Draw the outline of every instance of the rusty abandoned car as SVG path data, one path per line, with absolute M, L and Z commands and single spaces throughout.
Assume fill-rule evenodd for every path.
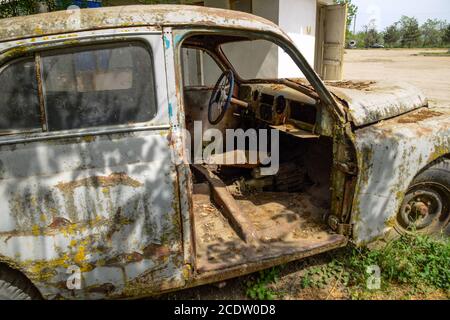
M 355 243 L 358 247 L 412 230 L 436 235 L 449 235 L 450 141 L 450 113 L 443 108 L 429 109 L 427 99 L 415 88 L 403 83 L 360 81 L 321 81 L 286 34 L 272 22 L 250 14 L 202 7 L 157 5 L 89 9 L 73 12 L 55 12 L 0 20 L 0 298 L 90 299 L 125 298 L 148 296 L 227 279 Z M 179 132 L 193 132 L 196 121 L 202 121 L 203 129 L 269 128 L 279 133 L 279 170 L 270 176 L 258 174 L 268 163 L 220 164 L 173 162 L 173 156 L 185 153 L 187 135 Z M 251 56 L 255 43 L 293 60 L 287 71 L 300 70 L 304 77 L 273 77 Z M 189 62 L 203 59 L 202 77 Z M 246 67 L 257 64 L 258 74 L 252 78 Z

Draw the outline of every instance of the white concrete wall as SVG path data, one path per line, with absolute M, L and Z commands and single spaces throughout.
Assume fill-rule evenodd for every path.
M 317 5 L 317 0 L 252 0 L 253 14 L 261 16 L 279 25 L 293 40 L 295 44 L 300 50 L 310 64 L 314 67 L 316 25 Z M 280 48 L 262 43 L 250 46 L 246 46 L 241 44 L 237 44 L 227 50 L 230 61 L 237 61 L 236 71 L 243 70 L 243 76 L 253 78 L 262 77 L 266 78 L 272 76 L 276 78 L 295 77 L 303 77 L 302 73 L 287 54 Z M 229 0 L 205 0 L 204 4 L 208 7 L 224 8 L 229 9 Z M 207 82 L 212 82 L 209 75 L 212 70 L 211 62 L 204 62 L 204 77 Z M 265 71 L 260 68 L 264 66 Z
M 279 0 L 252 0 L 252 6 L 253 12 L 251 13 L 260 16 L 273 22 L 276 24 L 280 23 L 279 22 Z
M 314 66 L 315 50 L 316 19 L 317 15 L 317 4 L 316 0 L 279 0 L 279 21 L 278 25 L 289 35 L 294 42 L 296 46 L 307 60 L 311 66 Z M 288 55 L 281 48 L 279 49 L 278 68 L 278 75 L 280 78 L 293 77 L 302 77 L 304 76 Z
M 223 47 L 223 51 L 239 75 L 244 79 L 269 79 L 278 78 L 278 47 L 274 44 L 265 40 L 256 40 L 254 41 L 245 41 L 234 44 L 225 44 Z
M 227 45 L 226 52 L 229 60 L 233 62 L 234 66 L 240 75 L 246 79 L 259 78 L 278 77 L 278 50 L 276 46 L 271 46 L 268 42 L 264 43 L 261 42 L 257 43 L 240 43 Z M 253 14 L 259 15 L 276 23 L 278 22 L 278 0 L 252 0 Z M 215 74 L 211 72 L 215 67 L 212 62 L 204 61 L 204 77 L 206 82 L 212 82 L 211 75 L 215 78 Z M 229 0 L 205 0 L 205 6 L 221 8 L 229 8 Z
M 213 83 L 213 84 L 217 81 L 219 77 L 216 77 L 216 73 L 215 71 L 217 68 L 217 64 L 211 59 L 207 59 L 209 60 L 204 59 L 203 62 L 203 78 L 205 85 L 208 84 Z M 204 6 L 209 7 L 227 9 L 229 9 L 229 0 L 205 0 L 204 2 Z

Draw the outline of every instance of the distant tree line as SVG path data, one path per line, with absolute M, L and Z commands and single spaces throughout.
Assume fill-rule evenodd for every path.
M 356 40 L 358 47 L 370 47 L 376 44 L 382 44 L 386 47 L 395 48 L 405 48 L 422 47 L 427 48 L 450 47 L 450 23 L 444 20 L 433 19 L 429 19 L 421 25 L 415 17 L 402 16 L 400 20 L 387 27 L 380 32 L 376 29 L 375 21 L 372 20 L 369 24 L 364 26 L 363 30 L 354 34 L 350 33 L 348 40 Z
M 338 4 L 347 4 L 347 30 L 346 34 L 347 42 L 355 40 L 359 48 L 370 47 L 379 44 L 393 48 L 401 48 L 424 47 L 428 48 L 439 47 L 450 47 L 450 25 L 447 21 L 435 19 L 429 19 L 421 25 L 415 17 L 402 16 L 400 20 L 387 27 L 382 31 L 378 31 L 374 20 L 370 21 L 367 25 L 364 26 L 362 31 L 354 33 L 351 31 L 351 27 L 355 20 L 358 11 L 358 7 L 352 3 L 352 0 L 333 0 Z

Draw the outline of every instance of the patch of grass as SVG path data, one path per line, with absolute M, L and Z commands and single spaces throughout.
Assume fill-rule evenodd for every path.
M 342 262 L 335 259 L 327 264 L 319 266 L 315 266 L 307 269 L 301 280 L 301 284 L 302 288 L 308 288 L 323 289 L 333 282 L 337 281 L 345 285 L 347 284 L 350 278 L 350 274 L 344 267 Z
M 359 285 L 365 285 L 370 274 L 366 272 L 368 267 L 376 265 L 381 269 L 381 279 L 388 284 L 406 284 L 416 287 L 425 286 L 445 290 L 450 290 L 450 241 L 438 240 L 422 235 L 405 235 L 399 239 L 391 242 L 381 249 L 376 250 L 360 249 L 354 248 L 348 257 L 346 263 L 346 267 L 352 271 L 352 280 Z
M 300 281 L 302 289 L 308 288 L 323 289 L 332 286 L 331 291 L 338 285 L 347 288 L 351 297 L 358 299 L 370 298 L 375 294 L 383 297 L 390 296 L 392 288 L 401 288 L 402 292 L 401 296 L 406 299 L 418 294 L 426 294 L 433 291 L 439 290 L 446 293 L 450 298 L 450 240 L 438 240 L 422 235 L 405 235 L 380 249 L 372 250 L 364 248 L 349 247 L 333 257 L 331 261 L 320 266 L 314 266 L 306 269 Z M 367 286 L 375 276 L 372 272 L 374 267 L 380 270 L 380 289 Z
M 278 281 L 279 275 L 279 268 L 275 267 L 273 268 L 260 271 L 257 278 L 247 281 L 246 285 L 247 287 L 246 294 L 249 298 L 257 300 L 272 300 L 277 298 L 279 294 L 277 294 L 274 290 L 269 287 L 277 281 Z
M 352 246 L 328 253 L 323 256 L 324 263 L 310 265 L 302 269 L 301 274 L 297 278 L 289 280 L 291 284 L 295 283 L 298 290 L 307 289 L 319 292 L 322 299 L 332 298 L 336 292 L 352 299 L 392 299 L 437 298 L 450 298 L 450 240 L 440 240 L 422 235 L 406 235 L 389 243 L 383 248 L 375 249 L 359 248 Z M 252 299 L 266 300 L 283 298 L 283 294 L 274 290 L 281 282 L 277 282 L 280 276 L 280 267 L 262 271 L 252 277 L 246 284 L 246 295 Z M 374 278 L 373 267 L 379 269 L 380 288 L 368 286 Z M 289 273 L 282 277 L 290 277 Z

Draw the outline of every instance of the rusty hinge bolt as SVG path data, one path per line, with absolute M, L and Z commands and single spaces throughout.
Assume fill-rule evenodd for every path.
M 334 216 L 335 215 L 330 215 L 328 219 L 328 224 L 332 230 L 337 232 L 339 234 L 350 236 L 352 231 L 352 225 L 350 224 L 341 223 L 338 217 Z

